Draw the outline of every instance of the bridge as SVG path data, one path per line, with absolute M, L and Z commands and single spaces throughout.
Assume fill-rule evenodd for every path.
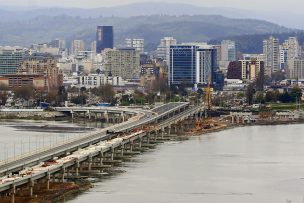
M 120 115 L 124 118 L 121 123 L 103 129 L 99 129 L 89 133 L 81 138 L 73 139 L 59 145 L 55 146 L 25 155 L 15 160 L 9 160 L 4 162 L 0 162 L 0 194 L 10 195 L 12 202 L 19 187 L 29 186 L 32 195 L 34 194 L 33 187 L 36 181 L 45 181 L 46 188 L 48 188 L 51 178 L 64 181 L 65 176 L 72 174 L 78 177 L 80 171 L 85 167 L 89 172 L 93 168 L 101 169 L 107 167 L 107 163 L 115 163 L 114 157 L 122 158 L 127 154 L 131 155 L 140 151 L 144 148 L 150 147 L 157 142 L 158 137 L 162 139 L 165 134 L 170 136 L 172 126 L 187 119 L 192 119 L 200 116 L 203 109 L 201 106 L 191 106 L 188 102 L 182 103 L 171 103 L 160 106 L 151 110 L 139 110 L 126 108 L 110 107 L 61 108 L 56 108 L 57 111 L 74 114 L 76 112 L 88 114 L 107 114 L 111 113 Z M 188 127 L 189 123 L 179 129 L 182 131 L 184 127 Z

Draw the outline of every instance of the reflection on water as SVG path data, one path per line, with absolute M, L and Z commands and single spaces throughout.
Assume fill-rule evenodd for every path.
M 304 188 L 304 125 L 292 125 L 288 126 L 258 126 L 239 128 L 193 138 L 187 141 L 166 143 L 158 146 L 155 150 L 135 157 L 133 161 L 124 163 L 120 169 L 126 172 L 103 180 L 95 184 L 96 187 L 82 195 L 76 197 L 68 202 L 75 203 L 100 202 L 122 203 L 167 203 L 171 202 L 178 203 L 198 203 L 202 202 L 215 203 L 284 203 L 288 200 L 299 203 L 303 203 Z
M 0 120 L 0 160 L 5 160 L 10 159 L 19 155 L 45 148 L 61 143 L 65 142 L 71 139 L 83 136 L 85 132 L 91 132 L 94 124 L 74 123 L 59 121 L 61 122 L 49 121 L 37 121 L 15 120 L 12 121 Z

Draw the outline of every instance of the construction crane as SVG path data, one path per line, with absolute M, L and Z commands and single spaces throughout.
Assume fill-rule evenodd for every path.
M 207 109 L 210 110 L 211 110 L 212 106 L 212 92 L 211 83 L 211 79 L 209 76 L 208 83 L 208 84 L 206 88 L 205 89 L 205 104 L 207 105 Z

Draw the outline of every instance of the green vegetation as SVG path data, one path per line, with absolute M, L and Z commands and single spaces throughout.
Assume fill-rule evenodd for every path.
M 290 110 L 295 110 L 297 109 L 297 105 L 293 103 L 271 103 L 273 104 L 269 104 L 269 107 L 272 108 L 270 109 L 275 111 Z M 300 107 L 303 111 L 304 109 L 304 104 L 302 104 L 301 103 Z

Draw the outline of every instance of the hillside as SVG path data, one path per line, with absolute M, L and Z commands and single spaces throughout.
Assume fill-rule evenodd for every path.
M 236 42 L 238 46 L 238 50 L 244 53 L 254 54 L 255 53 L 262 53 L 263 51 L 263 40 L 269 38 L 269 34 L 256 34 L 252 35 L 245 35 L 233 36 L 227 37 L 230 39 Z M 271 34 L 275 37 L 279 39 L 280 43 L 283 43 L 289 37 L 297 37 L 299 41 L 299 42 L 302 46 L 304 42 L 304 32 L 293 32 L 289 33 L 281 33 Z M 227 38 L 218 38 L 209 41 L 210 44 L 218 44 L 218 43 Z
M 119 17 L 108 17 L 86 18 L 75 17 L 64 15 L 59 16 L 41 16 L 26 20 L 22 20 L 11 22 L 0 22 L 0 45 L 17 45 L 28 46 L 33 43 L 38 43 L 47 42 L 53 39 L 58 38 L 66 39 L 69 43 L 73 39 L 82 39 L 86 41 L 88 46 L 90 42 L 94 40 L 96 27 L 98 25 L 113 25 L 115 32 L 115 42 L 116 46 L 122 46 L 124 39 L 128 37 L 137 38 L 144 38 L 148 51 L 154 49 L 158 45 L 160 38 L 167 36 L 175 36 L 179 42 L 200 41 L 206 41 L 217 38 L 225 38 L 229 36 L 255 34 L 291 32 L 293 30 L 271 23 L 265 21 L 245 19 L 233 19 L 215 15 L 178 16 L 168 16 L 160 15 L 131 17 L 127 18 Z

